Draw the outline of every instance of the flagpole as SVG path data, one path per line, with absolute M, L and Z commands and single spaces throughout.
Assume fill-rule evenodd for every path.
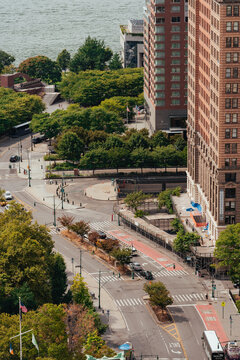
M 21 316 L 22 318 L 21 313 L 21 299 L 19 296 L 19 320 L 20 326 L 19 324 L 20 332 L 20 360 L 22 360 L 22 340 L 21 325 L 21 319 L 22 321 Z

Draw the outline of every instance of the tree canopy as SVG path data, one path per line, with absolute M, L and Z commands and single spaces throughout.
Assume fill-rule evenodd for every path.
M 14 126 L 31 120 L 34 114 L 38 114 L 42 112 L 45 107 L 40 97 L 35 95 L 31 95 L 24 93 L 18 93 L 10 89 L 0 88 L 0 136 L 6 133 Z
M 216 267 L 226 266 L 232 279 L 235 281 L 240 280 L 240 223 L 235 224 L 227 226 L 225 230 L 221 232 L 217 240 L 215 249 L 214 254 L 218 262 L 217 261 Z
M 158 281 L 159 282 L 152 282 L 151 284 L 147 283 L 144 284 L 144 291 L 147 292 L 150 297 L 150 303 L 155 306 L 159 306 L 163 312 L 165 310 L 167 306 L 172 304 L 173 300 L 169 292 L 165 286 L 162 282 Z
M 20 64 L 18 68 L 18 71 L 29 75 L 30 77 L 35 78 L 39 78 L 43 81 L 47 82 L 49 84 L 54 84 L 60 81 L 61 79 L 61 69 L 57 63 L 57 62 L 53 61 L 47 57 L 45 56 L 34 56 L 36 57 L 31 57 L 25 60 L 21 63 Z
M 106 64 L 111 58 L 113 54 L 110 48 L 106 47 L 104 41 L 95 39 L 97 38 L 91 38 L 89 35 L 86 39 L 84 44 L 79 48 L 77 52 L 73 57 L 70 63 L 70 70 L 76 73 L 80 71 L 93 70 L 97 69 L 98 70 L 105 70 Z
M 1 73 L 5 66 L 10 66 L 15 60 L 14 56 L 11 55 L 2 50 L 0 50 L 0 73 Z
M 68 67 L 69 66 L 71 57 L 69 52 L 65 49 L 63 50 L 59 53 L 56 61 L 59 66 L 62 70 L 66 71 L 66 70 Z
M 59 302 L 59 300 L 64 293 L 66 288 L 66 275 L 63 260 L 53 252 L 53 243 L 46 227 L 32 222 L 32 217 L 30 213 L 23 210 L 21 205 L 13 202 L 8 210 L 0 214 L 0 247 L 1 251 L 0 264 L 0 307 L 1 311 L 12 312 L 16 312 L 18 308 L 17 303 L 18 294 L 22 293 L 24 302 L 30 309 L 49 301 Z M 22 292 L 25 287 L 26 293 Z
M 59 86 L 61 94 L 65 99 L 70 100 L 85 107 L 99 105 L 103 100 L 117 96 L 129 97 L 136 97 L 143 92 L 143 70 L 139 68 L 132 69 L 122 69 L 111 71 L 103 71 L 95 70 L 81 71 L 77 74 L 71 72 L 64 74 Z

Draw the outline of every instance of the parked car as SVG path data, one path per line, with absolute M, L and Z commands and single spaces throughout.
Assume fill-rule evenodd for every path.
M 12 193 L 11 195 L 10 191 L 6 191 L 4 197 L 5 195 L 5 199 L 8 200 L 12 200 L 13 198 Z
M 136 271 L 143 271 L 143 270 L 142 266 L 138 263 L 136 262 L 132 262 L 134 263 L 130 263 L 131 268 Z
M 152 280 L 153 279 L 153 275 L 152 274 L 150 271 L 141 270 L 140 273 L 140 275 L 147 279 L 148 280 Z
M 39 135 L 41 136 L 35 137 L 33 138 L 32 141 L 33 144 L 37 144 L 43 142 L 45 139 L 46 141 L 46 136 L 44 135 Z
M 106 238 L 106 234 L 104 232 L 100 231 L 98 231 L 98 236 L 99 234 L 100 239 L 105 239 Z
M 20 159 L 21 158 L 17 155 L 12 155 L 9 160 L 11 162 L 18 162 Z

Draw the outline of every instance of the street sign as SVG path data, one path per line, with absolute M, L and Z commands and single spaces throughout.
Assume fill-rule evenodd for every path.
M 226 303 L 223 301 L 221 304 L 222 307 L 225 307 Z

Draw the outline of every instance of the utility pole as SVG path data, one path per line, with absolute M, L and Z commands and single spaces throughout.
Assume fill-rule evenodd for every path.
M 77 268 L 79 267 L 79 273 L 81 277 L 82 275 L 82 251 L 80 248 L 80 261 L 79 265 L 74 266 Z
M 22 162 L 23 161 L 22 158 L 22 148 L 21 137 L 19 138 L 20 148 L 20 161 Z
M 101 285 L 101 270 L 99 270 L 99 285 L 98 300 L 98 308 L 101 309 L 100 301 L 100 297 Z
M 212 278 L 212 298 L 216 297 L 215 296 L 215 292 L 216 286 L 214 280 L 214 278 Z
M 20 144 L 18 141 L 18 154 L 19 160 L 18 158 L 19 162 L 19 173 L 21 173 L 20 164 L 21 157 L 20 156 Z
M 63 204 L 63 197 L 64 189 L 63 185 L 64 187 L 63 176 L 62 174 L 62 182 L 61 195 L 62 205 L 62 209 L 64 209 Z
M 56 228 L 56 210 L 55 199 L 55 195 L 53 195 L 53 211 L 54 219 L 53 224 Z
M 30 163 L 29 150 L 27 150 L 28 162 L 28 186 L 31 187 L 31 174 Z

